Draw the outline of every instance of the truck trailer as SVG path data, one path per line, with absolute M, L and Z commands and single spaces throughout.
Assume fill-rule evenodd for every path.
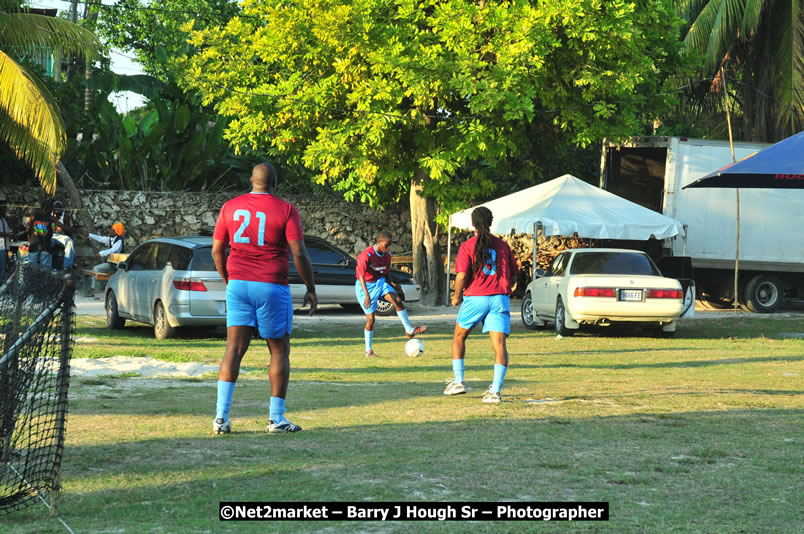
M 733 162 L 729 141 L 676 137 L 637 137 L 621 143 L 604 142 L 601 160 L 601 188 L 678 220 L 686 226 L 686 238 L 676 237 L 663 242 L 664 255 L 691 257 L 697 298 L 716 306 L 733 304 L 737 225 L 737 193 L 735 189 L 717 188 L 681 189 L 696 180 Z M 780 189 L 740 189 L 738 302 L 753 312 L 770 313 L 780 308 L 784 298 L 804 298 L 804 190 Z M 765 144 L 734 142 L 734 155 L 737 161 L 769 146 Z

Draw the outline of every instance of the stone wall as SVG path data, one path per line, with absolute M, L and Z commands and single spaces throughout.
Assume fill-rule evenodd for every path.
M 92 222 L 91 232 L 106 234 L 114 222 L 121 221 L 126 225 L 126 250 L 131 251 L 136 245 L 155 237 L 199 234 L 200 230 L 213 228 L 220 208 L 224 202 L 234 197 L 236 193 L 160 192 L 81 190 L 87 216 Z M 393 255 L 407 255 L 412 250 L 411 223 L 408 203 L 382 209 L 375 209 L 363 204 L 347 202 L 340 197 L 282 196 L 299 208 L 305 234 L 324 238 L 355 256 L 375 241 L 376 233 L 383 228 L 390 231 L 394 239 Z M 46 197 L 40 188 L 0 186 L 0 201 L 5 201 L 9 207 L 9 218 L 12 224 L 21 225 L 28 210 L 40 204 Z M 532 240 L 530 235 L 504 236 L 521 261 L 529 268 L 532 251 Z M 95 263 L 94 255 L 99 245 L 81 236 L 76 236 L 77 265 L 87 266 Z M 468 232 L 453 231 L 452 256 L 452 268 L 460 244 L 472 235 Z M 67 210 L 72 208 L 66 195 L 58 195 L 50 200 L 61 200 Z M 441 232 L 440 237 L 442 253 L 446 255 L 446 232 Z
M 130 251 L 138 244 L 155 237 L 199 234 L 202 229 L 213 229 L 220 208 L 224 202 L 234 197 L 237 193 L 153 192 L 82 190 L 82 197 L 88 216 L 94 227 L 89 231 L 106 234 L 114 222 L 121 221 L 126 225 L 126 248 Z M 410 216 L 407 204 L 384 209 L 374 209 L 362 204 L 347 202 L 339 197 L 285 196 L 299 209 L 306 234 L 323 238 L 356 256 L 361 251 L 374 242 L 377 232 L 382 229 L 390 230 L 394 239 L 393 253 L 401 255 L 412 249 Z M 0 200 L 7 202 L 9 219 L 20 227 L 28 210 L 38 205 L 45 197 L 38 188 L 0 187 Z M 77 237 L 78 257 L 91 260 L 97 247 L 93 249 L 86 238 Z M 69 199 L 62 195 L 58 195 L 51 200 L 61 200 L 67 210 L 72 208 Z

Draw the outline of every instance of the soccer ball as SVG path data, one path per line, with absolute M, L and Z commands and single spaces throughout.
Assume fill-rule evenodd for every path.
M 413 357 L 417 357 L 421 355 L 424 351 L 424 344 L 420 339 L 412 338 L 406 343 L 405 347 L 405 351 L 408 356 Z

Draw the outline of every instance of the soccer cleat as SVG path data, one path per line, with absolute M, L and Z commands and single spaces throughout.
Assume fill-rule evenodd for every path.
M 501 401 L 501 396 L 500 392 L 495 392 L 491 391 L 491 385 L 488 391 L 485 392 L 482 398 L 482 402 L 487 403 L 492 403 L 499 404 Z
M 365 356 L 368 358 L 376 358 L 377 356 L 372 349 L 370 349 L 366 351 Z
M 413 338 L 417 335 L 426 332 L 426 331 L 428 327 L 426 326 L 416 326 L 412 332 L 406 334 L 408 338 Z
M 446 379 L 446 386 L 444 391 L 444 395 L 454 395 L 465 394 L 466 392 L 464 383 L 456 382 L 452 379 Z
M 231 433 L 231 423 L 228 421 L 226 421 L 222 418 L 218 418 L 213 421 L 213 431 L 216 435 L 225 434 Z
M 268 420 L 267 432 L 272 433 L 289 433 L 301 431 L 302 429 L 301 427 L 292 423 L 287 420 L 285 420 L 279 423 L 275 423 L 271 420 Z

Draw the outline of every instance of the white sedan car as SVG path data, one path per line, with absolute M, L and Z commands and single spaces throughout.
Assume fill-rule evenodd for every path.
M 669 337 L 675 333 L 677 320 L 683 311 L 684 295 L 679 280 L 664 277 L 649 256 L 642 251 L 623 249 L 588 248 L 565 250 L 558 255 L 541 277 L 534 279 L 528 286 L 522 302 L 522 320 L 527 329 L 545 328 L 548 322 L 555 324 L 556 333 L 565 336 L 571 335 L 582 325 L 608 326 L 617 323 L 649 327 L 658 335 Z

